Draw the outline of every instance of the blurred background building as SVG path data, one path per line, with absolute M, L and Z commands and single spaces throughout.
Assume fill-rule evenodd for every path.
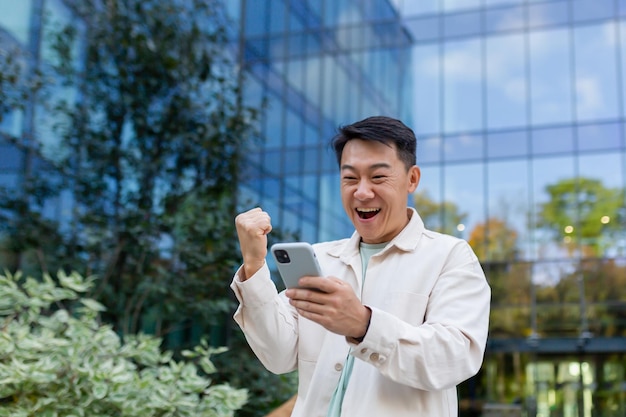
M 246 180 L 239 193 L 242 209 L 258 203 L 269 212 L 275 224 L 309 242 L 347 237 L 353 232 L 340 204 L 337 165 L 328 143 L 337 126 L 379 114 L 397 117 L 413 128 L 418 138 L 418 163 L 422 171 L 421 185 L 408 203 L 418 209 L 428 227 L 468 239 L 479 256 L 493 290 L 490 340 L 483 370 L 460 388 L 462 410 L 468 413 L 482 402 L 519 404 L 527 416 L 554 417 L 623 417 L 626 413 L 626 206 L 625 202 L 626 150 L 624 126 L 626 91 L 626 0 L 224 0 L 233 21 L 233 44 L 246 75 L 245 96 L 247 104 L 264 107 L 259 145 L 248 157 Z M 0 129 L 0 182 L 18 187 L 23 173 L 46 165 L 28 150 L 55 142 L 44 110 L 29 102 L 24 111 L 6 115 Z M 80 24 L 62 0 L 0 0 L 0 44 L 18 44 L 31 54 L 34 68 L 47 58 L 45 15 Z M 50 201 L 48 216 L 64 218 L 66 200 Z M 25 147 L 15 147 L 2 139 L 3 132 L 28 138 Z

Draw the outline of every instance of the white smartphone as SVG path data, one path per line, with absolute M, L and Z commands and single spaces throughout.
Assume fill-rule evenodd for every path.
M 270 250 L 275 261 L 280 275 L 286 288 L 294 288 L 299 287 L 298 282 L 301 277 L 306 276 L 323 276 L 322 272 L 311 244 L 304 242 L 290 242 L 286 243 L 277 243 L 273 245 Z

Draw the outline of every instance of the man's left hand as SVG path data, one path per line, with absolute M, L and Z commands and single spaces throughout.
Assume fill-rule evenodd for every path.
M 319 324 L 331 332 L 357 339 L 363 337 L 366 333 L 371 313 L 369 309 L 362 304 L 349 284 L 335 277 L 310 277 L 301 277 L 299 285 L 307 288 L 294 288 L 286 290 L 286 295 L 290 300 L 290 304 L 295 307 L 300 315 Z

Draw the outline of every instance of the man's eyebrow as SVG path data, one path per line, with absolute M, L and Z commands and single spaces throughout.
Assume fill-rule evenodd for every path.
M 369 170 L 373 170 L 381 168 L 392 168 L 390 167 L 392 166 L 387 163 L 382 162 L 380 163 L 375 163 L 368 167 Z M 353 166 L 348 164 L 345 164 L 341 166 L 341 170 L 350 170 L 354 171 L 357 169 Z

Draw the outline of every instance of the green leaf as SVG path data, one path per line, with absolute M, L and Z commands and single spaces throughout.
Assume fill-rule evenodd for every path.
M 81 303 L 90 310 L 96 312 L 102 312 L 106 311 L 106 307 L 102 304 L 92 299 L 86 298 L 84 298 L 80 300 Z

